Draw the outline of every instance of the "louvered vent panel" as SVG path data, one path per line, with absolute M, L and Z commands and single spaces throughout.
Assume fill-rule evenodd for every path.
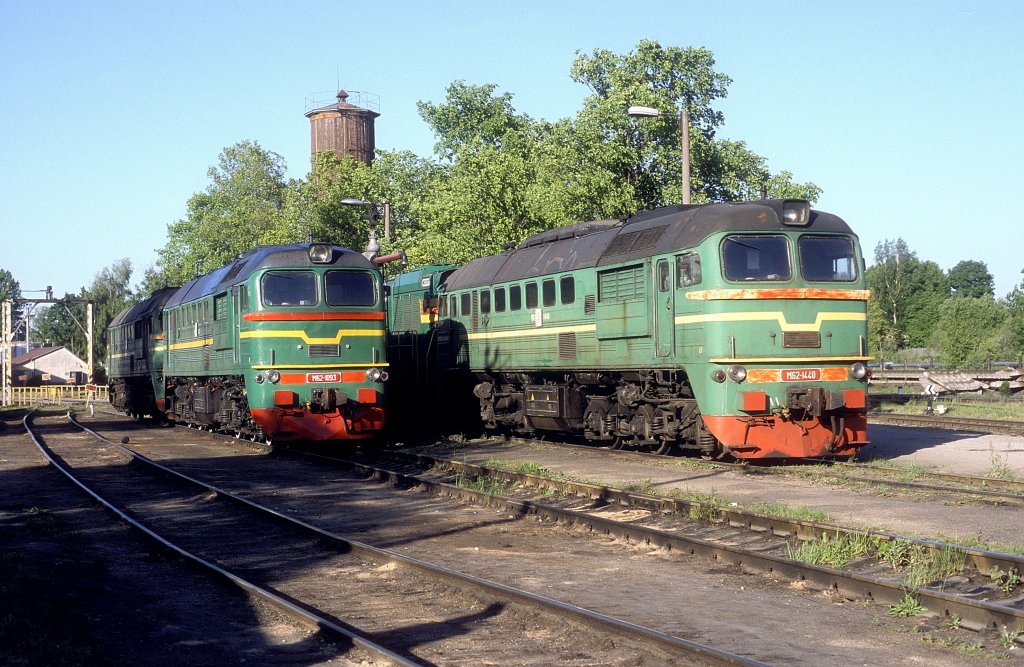
M 313 358 L 336 357 L 340 356 L 340 344 L 312 344 L 308 346 L 309 357 Z
M 620 234 L 614 239 L 605 252 L 603 256 L 613 256 L 646 250 L 654 247 L 665 231 L 668 225 Z
M 615 300 L 625 300 L 644 295 L 644 274 L 642 264 L 617 270 L 601 273 L 599 279 L 599 293 L 602 301 Z
M 559 359 L 577 359 L 577 346 L 575 333 L 558 333 Z
M 596 309 L 595 305 L 596 301 L 595 295 L 586 295 L 584 301 L 584 314 L 594 314 Z
M 820 332 L 784 332 L 783 341 L 784 348 L 821 348 Z

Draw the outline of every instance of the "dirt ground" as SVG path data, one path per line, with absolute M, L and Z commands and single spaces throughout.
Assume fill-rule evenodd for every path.
M 1016 656 L 996 662 L 997 643 L 969 652 L 941 645 L 950 635 L 933 621 L 889 619 L 877 605 L 845 601 L 696 560 L 688 561 L 645 547 L 527 522 L 484 507 L 458 506 L 412 490 L 396 497 L 393 489 L 341 484 L 319 488 L 313 497 L 296 470 L 281 470 L 282 484 L 266 482 L 266 461 L 232 452 L 224 454 L 243 475 L 251 475 L 284 510 L 369 542 L 594 609 L 778 665 L 951 665 L 1022 664 Z M 57 563 L 61 575 L 52 581 L 35 580 L 49 604 L 22 622 L 0 627 L 0 646 L 28 635 L 33 623 L 54 619 L 62 632 L 34 640 L 38 645 L 68 634 L 68 664 L 321 664 L 333 659 L 317 637 L 278 627 L 252 604 L 225 604 L 231 595 L 212 586 L 206 578 L 161 557 L 89 503 L 27 449 L 26 438 L 9 429 L 0 434 L 0 557 L 22 563 L 40 560 Z M 896 531 L 903 524 L 919 533 L 938 532 L 1019 541 L 1017 511 L 978 505 L 950 506 L 865 494 L 810 483 L 689 469 L 672 460 L 610 459 L 599 450 L 569 452 L 551 447 L 504 444 L 457 451 L 465 460 L 522 459 L 584 478 L 609 482 L 650 480 L 655 486 L 710 490 L 739 504 L 756 499 L 827 508 L 840 523 L 872 522 Z M 954 443 L 946 462 L 953 467 L 967 449 L 984 467 L 990 447 L 978 438 L 875 426 L 872 447 L 909 458 Z M 29 645 L 15 664 L 44 664 Z M 141 618 L 149 629 L 140 637 L 131 622 Z M 982 641 L 969 632 L 960 644 Z
M 457 450 L 456 455 L 468 462 L 483 464 L 490 458 L 502 460 L 528 460 L 555 471 L 587 480 L 618 484 L 649 482 L 658 490 L 668 492 L 676 489 L 715 495 L 742 506 L 768 502 L 827 511 L 838 524 L 950 541 L 978 538 L 993 544 L 1024 546 L 1024 535 L 1020 528 L 1020 508 L 977 503 L 964 500 L 963 504 L 926 502 L 917 497 L 893 493 L 890 488 L 880 489 L 877 495 L 804 479 L 782 479 L 777 476 L 748 475 L 726 470 L 703 471 L 669 456 L 653 461 L 648 457 L 616 457 L 613 466 L 599 453 L 577 450 L 575 454 L 551 446 L 517 444 L 513 442 Z M 873 426 L 868 430 L 873 443 L 863 450 L 859 460 L 889 460 L 904 465 L 922 465 L 949 472 L 983 473 L 993 468 L 992 460 L 1024 478 L 1024 438 L 951 432 L 938 429 L 919 429 L 891 426 Z

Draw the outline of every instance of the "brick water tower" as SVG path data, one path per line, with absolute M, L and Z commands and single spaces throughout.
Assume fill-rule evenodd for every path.
M 311 156 L 323 151 L 332 151 L 341 159 L 350 157 L 369 165 L 373 162 L 375 146 L 374 119 L 380 115 L 376 110 L 379 106 L 378 97 L 372 94 L 354 90 L 352 94 L 344 90 L 339 90 L 336 95 L 337 103 L 322 106 L 312 97 L 307 97 L 307 111 L 305 115 L 311 122 Z M 350 103 L 350 97 L 356 104 Z

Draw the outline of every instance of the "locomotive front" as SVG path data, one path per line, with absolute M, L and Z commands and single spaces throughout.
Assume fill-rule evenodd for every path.
M 841 219 L 809 208 L 807 202 L 789 200 L 774 205 L 776 215 L 761 216 L 751 224 L 736 223 L 706 239 L 691 257 L 703 259 L 682 268 L 687 289 L 675 319 L 684 340 L 700 342 L 691 348 L 690 376 L 701 404 L 704 423 L 725 450 L 740 458 L 790 458 L 851 455 L 868 442 L 866 430 L 867 386 L 867 300 L 862 260 L 858 240 Z
M 383 383 L 387 378 L 384 299 L 381 275 L 371 263 L 357 253 L 328 245 L 311 244 L 307 266 L 267 266 L 251 273 L 243 288 L 238 342 L 252 418 L 265 435 L 276 440 L 323 440 L 371 438 L 384 426 Z

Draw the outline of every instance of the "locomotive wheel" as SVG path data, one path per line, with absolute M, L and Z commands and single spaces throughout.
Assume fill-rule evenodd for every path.
M 633 434 L 633 442 L 636 446 L 640 446 L 650 441 L 652 436 L 651 431 L 651 426 L 656 414 L 654 409 L 647 405 L 641 405 L 635 412 L 633 418 L 630 423 L 630 428 Z

